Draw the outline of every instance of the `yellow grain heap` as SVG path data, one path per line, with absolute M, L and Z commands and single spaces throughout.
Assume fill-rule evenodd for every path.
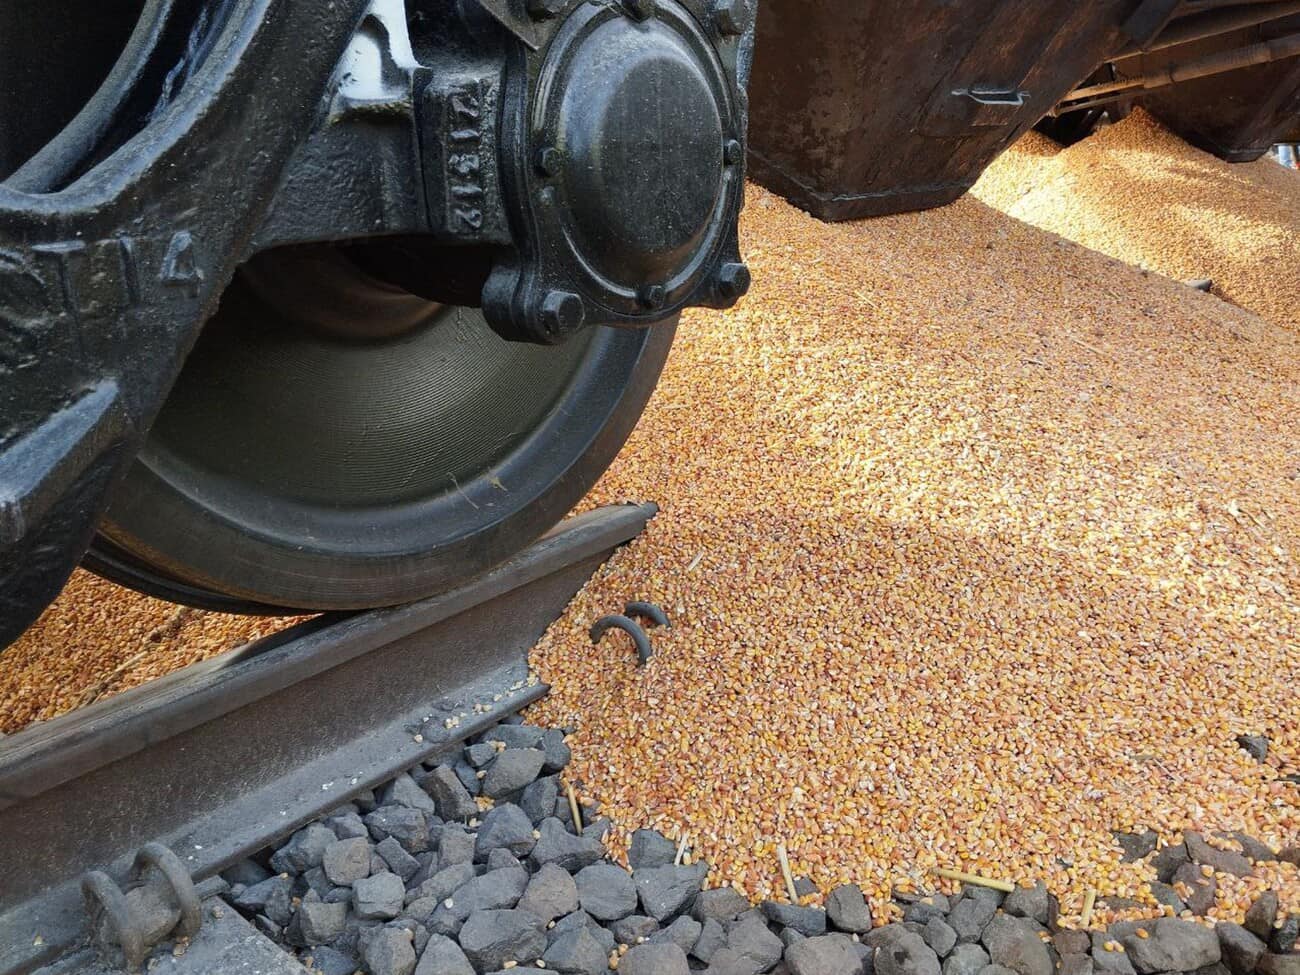
M 941 211 L 838 226 L 821 225 L 764 191 L 753 191 L 743 223 L 757 290 L 731 313 L 689 313 L 652 409 L 592 501 L 657 500 L 664 510 L 641 539 L 604 568 L 537 647 L 535 664 L 554 692 L 529 715 L 535 722 L 578 725 L 572 776 L 625 831 L 646 825 L 689 837 L 715 874 L 763 897 L 782 890 L 775 845 L 820 885 L 864 881 L 880 914 L 891 883 L 947 866 L 1014 880 L 1043 877 L 1077 918 L 1087 889 L 1137 896 L 1145 879 L 1140 867 L 1120 865 L 1110 829 L 1240 828 L 1276 845 L 1298 839 L 1300 788 L 1276 780 L 1300 764 L 1300 571 L 1300 336 L 1166 278 L 1143 273 L 966 200 Z M 586 627 L 630 599 L 655 599 L 674 617 L 672 631 L 652 631 L 657 655 L 644 670 L 619 638 L 591 647 Z M 1283 865 L 1248 883 L 1221 877 L 1220 916 L 1235 916 L 1264 883 L 1280 885 L 1290 910 L 1300 910 L 1300 875 Z M 1246 731 L 1273 737 L 1271 763 L 1259 766 L 1233 743 Z M 1206 233 L 1232 235 L 1241 224 L 1228 216 Z
M 1287 170 L 1266 157 L 1251 164 L 1229 164 L 1188 145 L 1141 110 L 1066 150 L 1033 132 L 992 165 L 973 190 L 974 196 L 1014 217 L 1124 261 L 1177 279 L 1212 278 L 1220 295 L 1276 323 L 1300 329 L 1300 206 L 1300 173 Z
M 130 592 L 83 571 L 78 571 L 57 601 L 17 643 L 0 654 L 0 733 L 13 733 L 33 721 L 48 719 L 277 631 L 291 621 L 200 612 Z
M 968 200 L 940 211 L 839 226 L 820 225 L 762 190 L 753 190 L 742 230 L 757 289 L 734 311 L 689 313 L 660 390 L 637 434 L 589 503 L 655 499 L 664 509 L 645 535 L 602 571 L 539 645 L 534 661 L 555 692 L 530 715 L 536 722 L 577 723 L 573 777 L 626 831 L 649 824 L 679 836 L 754 897 L 782 888 L 775 848 L 784 843 L 796 874 L 866 883 L 880 918 L 890 883 L 946 866 L 1008 879 L 1045 878 L 1077 918 L 1087 889 L 1136 895 L 1145 879 L 1139 867 L 1119 866 L 1110 828 L 1241 828 L 1275 845 L 1298 840 L 1297 787 L 1278 780 L 1300 764 L 1300 574 L 1300 335 L 1162 277 L 1144 274 Z M 176 611 L 81 578 L 0 666 L 0 719 L 7 730 L 67 708 L 109 676 L 115 689 L 271 626 L 189 616 L 169 655 L 114 675 Z M 675 628 L 652 632 L 658 655 L 642 670 L 621 637 L 590 646 L 588 624 L 640 596 L 663 604 Z M 1235 916 L 1255 889 L 1279 886 L 1287 910 L 1300 910 L 1297 869 L 1277 866 L 1246 882 L 1221 876 L 1220 916 Z M 1232 742 L 1242 732 L 1272 736 L 1270 762 L 1259 766 Z M 1204 233 L 1230 240 L 1247 226 L 1231 212 L 1209 211 Z

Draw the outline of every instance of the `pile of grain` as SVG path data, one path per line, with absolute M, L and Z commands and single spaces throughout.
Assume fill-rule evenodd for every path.
M 990 206 L 1006 212 L 1035 190 L 1059 176 L 1062 146 L 1032 129 L 1002 155 L 986 170 L 972 190 L 975 196 Z
M 1140 109 L 1130 117 L 1065 150 L 1033 133 L 992 165 L 973 190 L 974 196 L 1014 217 L 1124 261 L 1177 279 L 1212 278 L 1217 294 L 1277 323 L 1300 329 L 1300 210 L 1300 175 L 1265 158 L 1250 164 L 1231 165 L 1188 145 Z
M 1142 889 L 1143 867 L 1119 864 L 1110 829 L 1240 829 L 1280 847 L 1300 833 L 1297 787 L 1280 779 L 1300 766 L 1300 571 L 1300 335 L 1162 277 L 1145 274 L 968 200 L 940 211 L 841 226 L 821 225 L 762 190 L 753 191 L 743 227 L 757 288 L 735 311 L 689 313 L 661 388 L 637 434 L 589 503 L 653 499 L 664 508 L 645 536 L 604 568 L 540 644 L 534 661 L 555 691 L 532 718 L 547 724 L 577 723 L 573 777 L 627 831 L 645 825 L 689 834 L 698 854 L 755 897 L 777 891 L 776 842 L 824 889 L 843 879 L 866 883 L 881 917 L 890 884 L 942 865 L 1047 882 L 1076 916 L 1086 888 L 1131 895 Z M 272 623 L 189 615 L 83 578 L 5 658 L 0 675 L 0 720 L 8 730 L 242 640 Z M 643 670 L 618 636 L 591 647 L 586 626 L 635 596 L 657 600 L 674 616 L 674 629 L 654 632 L 657 657 Z M 1229 251 L 1251 246 L 1259 226 L 1282 227 L 1300 201 L 1298 191 L 1271 218 L 1250 209 L 1197 209 L 1195 235 Z M 1279 887 L 1287 910 L 1300 910 L 1300 875 L 1281 864 L 1248 881 L 1221 877 L 1219 916 L 1235 916 L 1256 889 Z M 1274 745 L 1260 765 L 1234 745 L 1241 733 L 1268 734 Z M 1127 168 L 1110 176 L 1113 196 L 1145 191 L 1143 173 Z
M 967 200 L 938 212 L 826 227 L 760 190 L 753 192 L 743 225 L 757 290 L 731 313 L 690 313 L 648 416 L 592 500 L 655 499 L 664 509 L 643 537 L 603 569 L 536 649 L 535 664 L 555 691 L 530 717 L 541 724 L 576 724 L 574 776 L 621 827 L 687 832 L 715 873 L 760 897 L 780 890 L 776 843 L 824 889 L 843 881 L 864 882 L 882 912 L 890 884 L 946 865 L 1014 879 L 1044 878 L 1077 916 L 1086 889 L 1137 896 L 1146 868 L 1120 864 L 1110 829 L 1241 829 L 1275 844 L 1297 841 L 1300 788 L 1278 778 L 1300 766 L 1300 571 L 1300 336 L 1173 281 L 1142 273 Z M 674 617 L 674 629 L 653 633 L 658 656 L 643 670 L 618 638 L 591 647 L 586 627 L 633 597 L 657 600 Z M 1284 864 L 1247 883 L 1224 877 L 1217 914 L 1234 917 L 1262 885 L 1280 886 L 1291 911 L 1300 910 L 1300 875 Z M 1233 741 L 1247 731 L 1273 738 L 1269 764 L 1256 764 Z M 1229 214 L 1205 233 L 1231 236 L 1241 224 Z
M 0 656 L 0 733 L 13 733 L 33 721 L 48 719 L 282 629 L 289 621 L 200 612 L 130 592 L 81 570 L 77 572 L 61 596 L 23 637 Z

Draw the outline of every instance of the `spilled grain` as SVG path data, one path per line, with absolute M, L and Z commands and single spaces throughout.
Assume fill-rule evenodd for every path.
M 126 590 L 84 571 L 78 571 L 58 599 L 23 637 L 0 656 L 0 733 L 12 733 L 32 722 L 54 717 L 282 629 L 293 620 L 229 616 L 181 607 Z
M 655 499 L 664 513 L 596 578 L 539 646 L 534 662 L 556 689 L 534 718 L 576 724 L 574 778 L 625 829 L 658 825 L 755 897 L 780 891 L 777 844 L 824 888 L 844 878 L 866 883 L 881 918 L 891 883 L 924 883 L 936 865 L 1015 879 L 1045 878 L 1077 918 L 1087 889 L 1133 896 L 1143 888 L 1144 868 L 1119 864 L 1109 829 L 1242 829 L 1278 846 L 1298 839 L 1297 789 L 1280 778 L 1300 770 L 1300 601 L 1295 560 L 1300 529 L 1300 337 L 1276 324 L 1066 242 L 970 200 L 936 212 L 835 227 L 820 225 L 761 190 L 753 190 L 743 227 L 757 289 L 731 313 L 689 313 L 660 390 L 632 442 L 588 503 Z M 0 674 L 0 728 L 13 729 L 234 645 L 276 623 L 187 614 L 82 575 L 5 659 Z M 654 633 L 658 656 L 643 670 L 616 638 L 592 648 L 585 627 L 636 596 L 658 600 L 674 617 L 674 629 Z M 1297 869 L 1276 864 L 1249 881 L 1220 878 L 1219 916 L 1236 916 L 1257 887 L 1278 886 L 1290 911 L 1300 910 Z M 1232 743 L 1239 733 L 1267 733 L 1274 741 L 1267 765 L 1257 765 Z
M 1300 210 L 1300 175 L 1266 158 L 1247 164 L 1228 164 L 1187 144 L 1140 109 L 1130 117 L 1065 150 L 1033 133 L 992 165 L 973 190 L 975 196 L 1007 214 L 1121 260 L 1176 279 L 1212 278 L 1216 293 L 1278 324 L 1300 329 Z
M 939 865 L 1012 879 L 1044 878 L 1077 918 L 1086 890 L 1137 896 L 1146 868 L 1120 864 L 1110 829 L 1242 829 L 1275 844 L 1294 842 L 1300 829 L 1300 789 L 1278 778 L 1300 767 L 1300 574 L 1300 336 L 1221 301 L 1082 249 L 968 199 L 941 211 L 838 226 L 821 225 L 762 190 L 752 192 L 743 227 L 757 289 L 733 312 L 688 314 L 661 387 L 643 423 L 591 502 L 654 499 L 664 510 L 644 536 L 605 567 L 540 643 L 533 661 L 554 690 L 533 719 L 576 726 L 574 777 L 624 829 L 655 825 L 672 837 L 685 830 L 715 874 L 758 897 L 780 894 L 777 844 L 824 889 L 842 881 L 864 881 L 881 916 L 890 884 L 922 881 Z M 633 597 L 659 601 L 675 619 L 672 631 L 655 631 L 656 657 L 644 670 L 616 639 L 591 647 L 585 627 Z M 1232 740 L 1247 730 L 1272 736 L 1270 763 L 1258 766 Z M 1300 877 L 1289 865 L 1274 871 L 1290 910 L 1300 909 Z M 1238 916 L 1250 892 L 1225 882 L 1219 914 Z

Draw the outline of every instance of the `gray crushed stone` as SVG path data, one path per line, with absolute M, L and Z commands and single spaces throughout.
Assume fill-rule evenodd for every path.
M 1056 900 L 1041 882 L 1006 894 L 968 884 L 957 895 L 894 892 L 904 920 L 878 927 L 860 887 L 846 883 L 826 893 L 824 907 L 770 900 L 756 906 L 731 887 L 703 890 L 707 864 L 677 865 L 677 842 L 650 829 L 632 833 L 626 869 L 610 860 L 604 840 L 612 826 L 593 803 L 583 809 L 584 831 L 577 835 L 559 774 L 571 758 L 563 732 L 511 720 L 485 732 L 458 750 L 361 795 L 293 833 L 283 844 L 225 870 L 231 904 L 320 975 L 492 975 L 529 969 L 572 975 L 629 975 L 1135 975 L 1300 975 L 1300 917 L 1283 915 L 1273 892 L 1259 895 L 1241 924 L 1209 926 L 1175 916 L 1084 932 L 1058 929 Z M 1114 833 L 1125 861 L 1145 861 L 1156 876 L 1150 893 L 1175 913 L 1203 914 L 1213 903 L 1217 881 L 1202 870 L 1246 876 L 1261 861 L 1296 855 L 1290 848 L 1280 853 L 1242 833 L 1215 834 L 1240 846 L 1226 851 L 1194 832 L 1169 845 L 1149 829 Z M 795 881 L 800 900 L 816 891 L 808 877 Z M 1183 899 L 1171 884 L 1186 883 L 1191 895 Z

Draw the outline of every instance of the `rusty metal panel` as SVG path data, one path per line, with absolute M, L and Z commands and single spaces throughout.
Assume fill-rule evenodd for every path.
M 755 179 L 823 219 L 840 220 L 940 206 L 961 196 L 1002 150 L 1026 131 L 1127 38 L 1120 29 L 1137 4 L 1132 0 L 1066 5 L 1047 0 L 852 2 L 845 0 L 765 0 L 759 6 L 757 49 L 751 85 L 751 172 Z
M 1140 104 L 1187 141 L 1228 161 L 1243 162 L 1260 158 L 1275 142 L 1286 141 L 1300 130 L 1300 59 L 1293 58 L 1190 81 L 1142 97 Z M 1255 27 L 1148 54 L 1125 65 L 1130 74 L 1151 72 L 1174 62 L 1236 48 L 1300 31 L 1300 14 Z

